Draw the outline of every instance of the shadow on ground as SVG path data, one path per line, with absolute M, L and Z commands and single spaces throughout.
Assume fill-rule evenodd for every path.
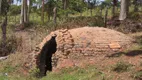
M 124 55 L 132 57 L 140 55 L 142 55 L 142 50 L 132 50 L 134 51 L 125 52 L 121 52 L 112 54 L 107 56 L 108 57 L 121 57 L 119 56 Z

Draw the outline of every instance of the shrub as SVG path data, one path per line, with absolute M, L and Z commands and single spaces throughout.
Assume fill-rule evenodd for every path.
M 142 19 L 141 15 L 142 16 L 141 12 L 132 12 L 129 14 L 129 18 L 137 21 L 141 21 L 142 20 L 141 17 Z
M 112 68 L 113 71 L 118 72 L 124 72 L 129 70 L 132 65 L 128 63 L 120 62 L 119 62 L 115 64 Z
M 40 77 L 40 76 L 39 72 L 40 73 L 39 69 L 35 68 L 33 70 L 32 68 L 29 72 L 31 77 Z
M 21 45 L 21 41 L 23 41 L 21 39 L 16 37 L 17 36 L 11 36 L 10 38 L 9 36 L 5 42 L 2 42 L 2 39 L 0 42 L 0 54 L 1 52 L 0 56 L 6 56 L 11 53 L 15 53 L 13 52 L 16 51 L 19 46 Z
M 137 80 L 142 80 L 142 70 L 139 71 L 135 73 L 134 73 L 133 77 Z

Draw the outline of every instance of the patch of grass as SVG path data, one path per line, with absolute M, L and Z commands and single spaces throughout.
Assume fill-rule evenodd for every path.
M 142 70 L 140 71 L 139 71 L 135 73 L 134 72 L 133 78 L 137 80 L 142 80 Z
M 10 65 L 11 64 L 7 64 L 6 67 L 5 65 L 2 72 L 7 73 L 9 73 L 15 71 L 16 67 L 15 65 L 15 67 Z
M 123 62 L 120 62 L 116 63 L 113 67 L 112 65 L 112 70 L 119 73 L 121 72 L 125 72 L 129 70 L 132 65 L 128 63 Z
M 49 74 L 45 77 L 41 79 L 43 80 L 48 80 L 46 79 L 51 80 L 107 80 L 103 77 L 105 77 L 105 74 L 97 69 L 93 66 L 87 66 L 89 67 L 81 68 L 77 67 L 73 68 L 67 68 L 60 71 L 62 72 L 54 73 L 47 73 Z
M 30 75 L 28 76 L 33 77 L 37 77 L 35 78 L 39 77 L 39 69 L 35 68 L 29 71 L 29 73 Z
M 56 72 L 49 72 L 46 74 L 48 75 L 40 79 L 41 80 L 110 80 L 106 78 L 104 73 L 100 71 L 93 66 L 87 66 L 89 67 L 81 68 L 77 67 L 73 68 L 68 68 L 60 70 L 62 71 Z M 26 76 L 20 75 L 17 73 L 12 75 L 8 73 L 10 75 L 6 76 L 2 76 L 2 79 L 0 77 L 0 80 L 39 80 L 39 78 L 37 78 L 33 76 Z
M 8 77 L 4 75 L 0 75 L 0 80 L 8 80 Z

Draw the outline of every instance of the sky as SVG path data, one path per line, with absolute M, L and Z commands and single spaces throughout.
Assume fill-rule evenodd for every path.
M 14 4 L 17 4 L 17 0 L 14 0 Z M 105 1 L 103 0 L 97 0 L 100 1 Z M 18 4 L 20 5 L 19 1 Z M 87 1 L 88 0 L 86 0 L 86 1 Z

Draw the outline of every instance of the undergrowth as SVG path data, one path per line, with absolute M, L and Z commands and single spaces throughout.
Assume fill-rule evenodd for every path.
M 22 44 L 21 40 L 22 42 L 21 38 L 17 38 L 15 35 L 11 35 L 13 36 L 8 37 L 6 41 L 2 41 L 1 39 L 0 44 L 0 54 L 1 52 L 0 56 L 6 56 L 10 54 L 10 53 L 14 53 L 21 45 Z
M 132 65 L 128 63 L 123 62 L 119 62 L 117 63 L 113 66 L 112 65 L 112 70 L 119 73 L 128 71 L 128 69 L 129 71 Z
M 28 76 L 29 75 L 25 76 L 18 74 L 20 73 L 16 73 L 12 74 L 11 72 L 15 69 L 9 65 L 8 66 L 10 67 L 4 67 L 6 68 L 6 72 L 8 69 L 8 72 L 4 73 L 1 73 L 0 78 L 0 80 L 6 80 L 4 79 L 13 80 L 40 80 L 38 79 L 43 80 L 97 80 L 95 79 L 100 80 L 108 80 L 110 79 L 106 78 L 105 74 L 101 71 L 96 68 L 95 67 L 94 65 L 88 66 L 84 68 L 75 67 L 73 68 L 69 68 L 63 69 L 57 72 L 47 72 L 47 76 L 42 78 L 37 78 L 31 74 L 34 74 L 32 73 Z
M 140 71 L 138 71 L 133 74 L 133 78 L 137 80 L 142 80 L 142 70 Z

